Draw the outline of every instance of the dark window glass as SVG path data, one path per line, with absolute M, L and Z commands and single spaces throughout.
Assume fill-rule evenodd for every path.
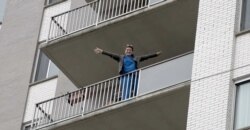
M 46 0 L 46 5 L 50 5 L 56 3 L 63 1 L 66 1 L 64 0 Z
M 24 130 L 31 130 L 31 125 L 27 126 L 25 126 Z
M 248 30 L 250 29 L 250 0 L 243 0 L 242 10 L 241 23 L 241 31 Z
M 41 52 L 39 56 L 37 67 L 35 78 L 35 81 L 41 80 L 46 78 L 47 74 L 48 67 L 49 63 L 49 59 L 48 58 L 45 54 Z
M 248 81 L 237 85 L 236 105 L 235 110 L 235 130 L 242 130 L 248 128 L 250 128 L 250 82 Z

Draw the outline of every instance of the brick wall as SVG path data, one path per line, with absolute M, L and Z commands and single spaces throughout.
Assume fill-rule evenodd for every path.
M 228 124 L 230 116 L 230 102 L 229 97 L 231 93 L 231 72 L 229 71 L 232 67 L 234 51 L 234 34 L 235 26 L 236 4 L 237 0 L 200 0 L 195 46 L 193 67 L 192 74 L 192 80 L 190 94 L 190 98 L 187 127 L 187 130 L 228 130 Z

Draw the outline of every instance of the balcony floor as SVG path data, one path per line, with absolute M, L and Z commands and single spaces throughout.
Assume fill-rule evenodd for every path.
M 157 6 L 148 9 L 144 9 L 122 17 L 101 24 L 78 32 L 47 43 L 42 43 L 42 49 L 55 64 L 74 82 L 76 86 L 83 86 L 103 80 L 118 74 L 118 64 L 110 58 L 95 54 L 92 50 L 96 47 L 99 47 L 105 50 L 120 54 L 124 53 L 123 52 L 124 47 L 127 43 L 131 43 L 135 46 L 135 55 L 141 55 L 154 52 L 160 50 L 163 52 L 161 56 L 144 62 L 141 66 L 147 65 L 193 50 L 194 48 L 196 25 L 198 10 L 198 6 L 199 0 L 179 0 L 171 2 L 167 1 Z
M 50 130 L 129 130 L 185 130 L 186 126 L 188 106 L 189 96 L 190 82 L 184 82 L 184 83 L 176 85 L 166 89 L 143 96 L 108 108 L 89 114 L 84 117 L 80 117 L 76 119 L 72 119 L 43 129 Z

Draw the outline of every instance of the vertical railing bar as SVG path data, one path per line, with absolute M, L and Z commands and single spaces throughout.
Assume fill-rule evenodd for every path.
M 75 20 L 76 14 L 76 10 L 72 12 L 72 16 L 73 14 L 72 19 L 72 32 L 76 31 L 75 30 L 75 22 L 76 18 Z
M 102 107 L 100 106 L 101 102 L 101 100 L 103 93 L 103 86 L 101 82 L 100 85 L 100 92 L 98 104 L 98 108 Z
M 115 90 L 115 94 L 114 97 L 115 95 L 114 100 L 116 102 L 120 101 L 119 100 L 119 96 L 118 98 L 119 90 L 118 92 L 119 88 L 119 77 L 117 77 L 115 81 L 116 81 Z
M 83 8 L 80 8 L 79 11 L 79 28 L 82 29 L 83 27 L 82 28 L 83 19 L 82 21 L 83 17 L 82 14 L 83 16 Z
M 78 92 L 77 92 L 75 97 L 76 97 L 74 101 L 73 110 L 73 116 L 76 115 L 76 111 L 78 107 L 79 103 L 78 99 L 79 101 L 79 96 L 81 92 L 81 89 L 79 89 Z
M 127 74 L 125 75 L 126 77 L 124 82 L 126 82 L 124 87 L 125 89 L 125 97 L 124 95 L 125 99 L 127 99 L 128 89 L 128 84 L 129 80 L 128 82 L 129 78 L 129 75 Z
M 65 33 L 64 31 L 63 35 L 67 34 L 67 27 L 66 29 L 67 25 L 66 20 L 65 21 L 67 14 L 64 14 L 63 17 L 63 25 L 61 26 L 65 29 Z
M 118 97 L 120 100 L 118 101 L 122 100 L 122 88 L 123 84 L 122 79 L 123 81 L 123 76 L 120 76 L 119 80 L 119 84 Z
M 85 6 L 83 9 L 83 16 L 84 14 L 83 19 L 84 23 L 83 21 L 84 25 L 83 23 L 83 27 L 84 29 L 87 25 L 87 20 L 86 22 L 87 16 L 87 12 L 86 14 L 87 8 Z
M 78 94 L 77 103 L 76 111 L 76 115 L 82 114 L 80 112 L 83 100 L 83 96 L 84 90 L 82 87 L 80 90 L 80 94 Z
M 129 84 L 129 80 L 131 80 L 130 74 L 126 74 L 127 76 L 126 83 L 127 81 L 127 83 L 125 87 L 126 87 L 125 99 L 128 99 L 130 97 L 126 95 L 130 94 L 129 93 L 129 86 L 130 88 Z
M 70 108 L 69 111 L 69 116 L 67 117 L 71 117 L 72 115 L 73 108 L 74 104 L 75 98 L 72 98 L 73 97 L 75 97 L 76 91 L 75 91 L 71 93 L 72 95 L 72 97 L 70 98 L 72 99 L 69 107 Z
M 69 26 L 69 21 L 68 23 L 69 19 L 69 14 L 68 13 L 66 14 L 65 15 L 64 19 L 65 23 L 65 27 L 64 27 L 66 31 L 66 34 L 69 33 L 69 28 L 68 30 Z
M 108 19 L 111 19 L 112 18 L 111 14 L 112 6 L 112 1 L 114 0 L 109 0 L 109 4 L 108 15 Z
M 129 5 L 129 12 L 133 11 L 132 10 L 132 0 L 127 0 L 129 1 L 128 5 L 129 3 L 128 7 Z
M 74 115 L 80 114 L 78 112 L 80 107 L 82 106 L 80 105 L 82 101 L 81 100 L 83 99 L 82 94 L 83 96 L 82 92 L 83 94 L 83 89 L 80 89 L 78 94 L 77 95 L 76 103 L 75 114 Z
M 87 6 L 86 9 L 87 7 L 87 26 L 86 26 L 87 28 L 90 24 L 91 17 L 90 16 L 90 12 L 91 14 L 90 9 L 89 10 Z
M 94 17 L 94 23 L 97 27 L 98 20 L 99 10 L 99 3 L 98 0 L 95 4 L 95 6 L 94 6 L 97 12 L 97 13 L 94 14 L 95 19 Z M 92 11 L 95 12 L 95 10 Z
M 127 75 L 123 75 L 122 82 L 122 89 L 121 87 L 122 91 L 121 89 L 122 100 L 125 100 L 123 99 L 124 97 L 124 90 L 125 92 L 127 91 L 123 89 L 125 89 L 124 85 L 125 87 L 125 82 L 127 81 L 124 81 L 126 77 L 125 76 Z
M 50 20 L 49 31 L 48 29 L 47 41 L 46 40 L 47 44 L 50 39 L 50 35 L 51 29 L 52 19 L 51 21 L 52 17 Z
M 66 107 L 62 107 L 62 111 L 63 113 L 62 118 L 65 118 L 67 113 L 68 105 L 68 103 L 67 105 L 68 101 L 65 102 L 66 99 L 68 95 L 67 93 L 63 98 L 62 101 L 63 101 L 63 105 Z
M 55 35 L 55 24 L 53 19 L 55 18 L 53 17 L 51 18 L 54 18 L 50 20 L 52 20 L 52 26 L 51 39 L 54 39 Z
M 106 8 L 107 13 L 106 15 L 107 17 L 107 21 L 109 18 L 110 12 L 109 14 L 110 10 L 110 4 L 111 0 L 106 0 L 107 4 L 107 10 Z
M 98 105 L 96 105 L 97 103 L 97 98 L 99 93 L 99 89 L 98 84 L 95 85 L 96 89 L 95 94 L 95 98 L 93 104 L 94 102 L 94 109 L 98 109 L 97 108 L 96 106 Z
M 59 31 L 57 30 L 60 30 L 58 25 L 57 27 L 56 25 L 56 30 L 55 37 L 58 37 L 58 33 Z M 54 21 L 55 20 L 54 22 L 56 22 L 58 21 L 58 17 L 55 17 Z M 55 23 L 55 24 L 56 24 L 57 23 Z
M 75 114 L 76 108 L 77 110 L 78 100 L 79 94 L 81 91 L 81 89 L 79 89 L 79 90 L 75 92 L 75 97 L 74 95 L 75 98 L 73 104 L 72 108 L 73 106 L 73 115 L 72 113 L 73 117 Z
M 107 92 L 105 102 L 105 107 L 108 103 L 109 94 L 110 86 L 110 80 L 106 82 L 108 82 L 107 88 Z
M 83 98 L 84 101 L 82 107 L 82 117 L 84 115 L 85 111 L 86 104 L 88 93 L 88 87 L 83 90 L 85 90 L 84 93 L 84 100 Z
M 105 81 L 104 84 L 104 92 L 101 106 L 102 108 L 104 105 L 106 93 L 107 86 L 106 88 L 107 81 Z
M 39 126 L 40 126 L 42 118 L 42 110 L 40 110 L 39 115 L 39 124 L 38 122 Z M 41 109 L 43 105 L 43 104 L 41 104 L 37 107 L 42 106 L 40 107 Z M 38 109 L 39 109 L 39 108 L 38 108 Z
M 92 88 L 90 86 L 88 89 L 89 96 L 87 106 L 86 105 L 87 111 L 90 111 L 90 107 L 91 97 Z
M 140 4 L 141 0 L 136 0 L 138 1 L 137 4 L 137 9 L 140 8 Z
M 100 6 L 100 8 L 98 8 L 99 13 L 97 23 L 98 25 L 100 21 L 101 22 L 103 19 L 104 8 L 104 4 L 103 0 L 99 0 Z
M 108 4 L 109 0 L 106 0 L 105 3 L 106 3 L 105 6 L 106 4 L 105 9 L 105 14 L 104 12 L 105 16 L 104 15 L 105 19 L 104 20 L 108 19 Z
M 120 2 L 120 12 L 118 16 L 120 16 L 121 15 L 123 11 L 122 12 L 123 8 L 124 4 L 123 6 L 123 0 L 118 1 Z
M 86 105 L 82 103 L 87 102 L 84 100 L 87 100 L 87 95 L 85 94 L 86 92 L 84 91 L 87 91 L 87 88 L 82 88 L 81 99 L 82 99 L 80 104 L 79 105 L 79 112 L 78 113 L 82 115 L 83 110 L 85 106 L 82 105 Z
M 141 71 L 143 70 L 140 69 L 136 72 L 139 72 L 136 74 L 138 74 L 137 87 L 136 97 L 137 96 L 139 96 L 140 83 L 141 77 Z
M 135 81 L 134 79 L 134 84 L 133 97 L 136 97 L 137 96 L 138 84 L 138 80 L 139 76 L 138 78 L 139 74 L 138 76 L 139 71 L 137 71 L 139 70 L 135 71 L 135 76 L 134 74 L 135 78 L 134 76 Z
M 74 31 L 78 29 L 77 26 L 78 14 L 78 10 L 79 8 L 75 10 L 74 13 L 75 13 L 73 25 L 74 27 L 73 31 L 74 29 Z
M 100 8 L 99 2 L 100 4 L 99 0 L 96 2 L 96 7 L 95 5 L 97 12 L 95 15 L 95 23 L 96 21 L 95 25 L 99 24 L 98 23 L 100 12 L 99 14 Z M 94 10 L 94 12 L 95 12 L 95 11 Z
M 72 12 L 68 12 L 68 24 L 67 22 L 68 28 L 68 33 L 71 33 L 73 31 L 71 29 L 72 25 L 71 20 L 72 22 Z
M 63 111 L 65 107 L 64 108 L 64 103 L 63 103 L 65 96 L 61 97 L 60 98 L 60 102 L 59 100 L 60 103 L 61 108 L 60 106 L 59 111 L 60 112 L 58 116 L 58 119 L 61 119 L 63 116 Z
M 134 76 L 135 72 L 132 72 L 131 74 L 131 78 L 130 81 L 131 79 L 130 84 L 129 96 L 130 98 L 133 97 L 134 93 L 132 93 L 133 86 L 135 90 L 135 85 L 133 84 L 134 78 Z
M 45 117 L 43 112 L 42 111 L 43 109 L 44 111 L 44 108 L 46 104 L 47 103 L 44 103 L 40 106 L 43 106 L 41 108 L 41 116 L 42 114 L 41 119 L 41 123 L 40 121 L 41 124 L 39 125 L 43 125 L 44 121 L 44 117 Z
M 95 7 L 95 3 L 92 3 L 93 7 L 92 9 L 91 7 L 91 14 L 90 12 L 91 20 L 90 18 L 91 24 L 89 25 L 93 25 L 96 24 L 92 21 L 94 20 L 95 22 L 94 12 L 93 8 Z
M 62 15 L 58 16 L 58 23 L 57 21 L 59 30 L 58 32 L 58 36 L 61 36 L 63 31 L 61 30 L 59 26 L 61 22 L 61 16 Z
M 48 124 L 52 122 L 51 120 L 51 116 L 50 111 L 52 105 L 53 108 L 52 102 L 53 104 L 53 100 L 52 100 L 48 102 L 48 112 L 45 111 L 46 114 L 47 112 L 47 116 Z M 52 111 L 51 112 L 52 114 Z
M 69 98 L 69 92 L 67 95 L 69 100 L 68 101 L 67 107 L 65 108 L 67 108 L 65 116 L 66 116 L 67 119 L 69 116 L 71 105 L 71 100 Z M 70 92 L 70 94 L 71 94 L 71 93 Z
M 111 86 L 111 90 L 110 94 L 109 98 L 110 96 L 109 103 L 112 104 L 112 100 L 114 93 L 114 80 L 116 79 L 111 79 L 112 81 Z
M 34 126 L 35 128 L 34 124 L 36 117 L 36 107 L 37 109 L 36 105 L 38 104 L 35 104 L 34 112 L 32 116 L 33 118 L 31 122 L 31 129 L 33 130 Z
M 52 118 L 53 117 L 54 122 L 56 120 L 55 116 L 56 117 L 58 105 L 56 104 L 58 104 L 58 100 L 56 99 L 54 99 L 54 103 L 52 103 L 53 105 L 52 104 L 53 107 L 52 108 L 50 117 Z
M 42 104 L 38 104 L 37 106 L 38 110 L 36 111 L 38 111 L 37 118 L 37 126 L 41 125 L 40 124 L 40 119 L 41 121 L 40 115 L 40 111 L 41 111 L 38 107 Z
M 129 12 L 129 0 L 125 0 L 126 2 L 126 9 L 125 13 Z
M 60 107 L 60 103 L 59 99 L 61 98 L 57 98 L 56 101 L 56 106 L 58 106 L 54 109 L 55 111 L 55 115 L 54 120 L 56 121 L 58 118 L 59 113 L 60 111 L 59 112 Z
M 92 109 L 93 106 L 93 103 L 95 91 L 95 88 L 93 84 L 92 88 L 93 87 L 91 100 L 90 105 L 90 111 L 93 111 L 93 107 Z
M 119 6 L 118 2 L 119 4 L 118 0 L 113 0 L 115 1 L 115 5 L 114 16 L 115 18 L 117 16 L 117 12 L 119 8 L 118 4 Z
M 114 14 L 115 6 L 115 0 L 112 0 L 111 13 L 111 17 L 115 16 L 114 15 L 113 12 Z
M 92 16 L 93 18 L 91 22 L 92 24 L 90 25 L 96 25 L 96 18 L 97 20 L 96 16 L 96 12 L 93 10 L 97 8 L 97 3 L 95 3 L 97 2 L 93 3 Z
M 133 10 L 136 10 L 136 1 L 138 0 L 133 0 L 133 4 L 134 2 L 133 6 Z
M 46 116 L 46 112 L 49 106 L 49 102 L 51 101 L 49 101 L 45 103 L 45 106 L 43 110 L 44 110 L 44 120 L 43 125 L 48 123 L 48 117 Z
M 70 118 L 73 114 L 75 103 L 75 98 L 77 91 L 75 91 L 71 93 L 73 95 L 71 97 L 72 101 L 71 99 L 70 109 L 69 114 L 70 112 L 69 116 Z M 78 89 L 78 91 L 79 91 L 79 90 Z

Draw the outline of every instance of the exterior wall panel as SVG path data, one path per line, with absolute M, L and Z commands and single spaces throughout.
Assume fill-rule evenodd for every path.
M 33 63 L 35 53 L 42 15 L 43 10 L 44 0 L 23 1 L 21 0 L 8 0 L 6 7 L 4 19 L 4 23 L 2 27 L 0 33 L 0 69 L 1 73 L 0 74 L 0 102 L 1 106 L 0 111 L 0 130 L 20 130 L 23 119 L 25 108 L 26 101 Z
M 25 113 L 24 122 L 31 121 L 33 119 L 33 115 L 35 106 L 35 104 L 41 102 L 55 97 L 56 88 L 57 84 L 57 79 L 53 79 L 48 81 L 32 86 L 31 87 L 29 91 L 27 103 L 26 109 Z
M 237 2 L 236 0 L 216 0 L 204 1 L 200 0 L 199 7 L 198 22 L 197 27 L 195 47 L 194 56 L 190 94 L 188 118 L 187 126 L 187 130 L 229 130 L 229 126 L 231 117 L 231 96 L 232 91 L 231 80 L 231 72 L 233 60 L 234 50 L 234 38 L 236 8 Z

